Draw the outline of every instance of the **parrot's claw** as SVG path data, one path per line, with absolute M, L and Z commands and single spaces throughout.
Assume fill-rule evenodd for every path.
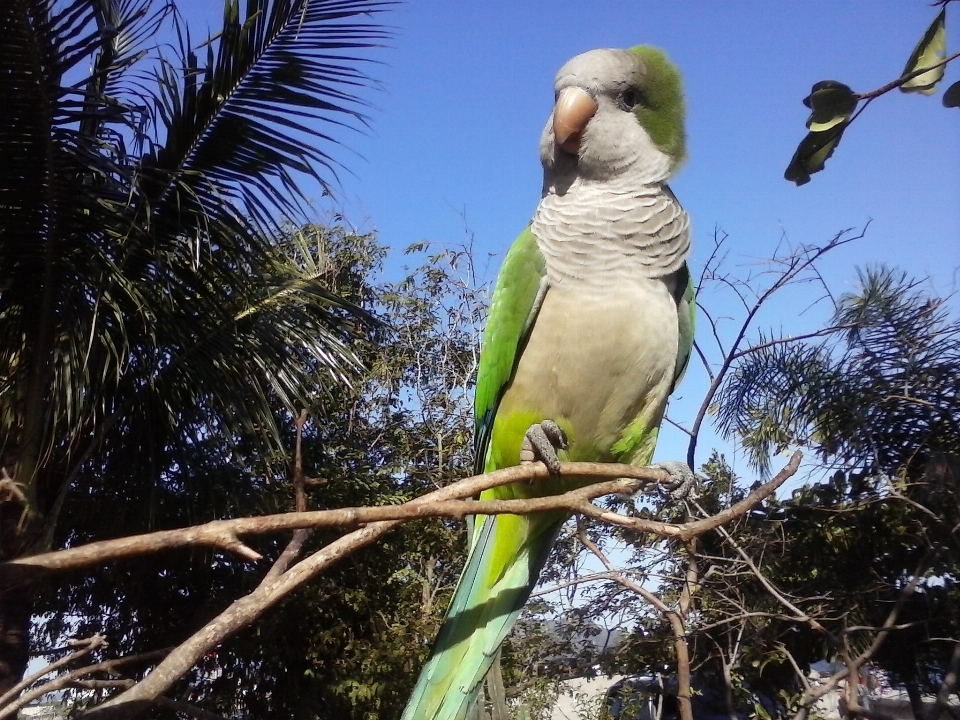
M 562 429 L 555 423 L 549 420 L 545 420 L 540 423 L 534 424 L 525 432 L 520 451 L 520 464 L 542 461 L 553 475 L 558 475 L 560 471 L 560 462 L 557 456 L 557 450 L 567 449 L 567 439 Z
M 675 502 L 685 500 L 696 500 L 699 496 L 698 480 L 695 474 L 686 463 L 675 461 L 665 461 L 651 466 L 665 471 L 670 475 L 669 483 L 659 486 L 662 492 Z

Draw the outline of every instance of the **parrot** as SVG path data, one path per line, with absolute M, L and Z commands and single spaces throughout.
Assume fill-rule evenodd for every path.
M 480 499 L 521 499 L 558 494 L 590 483 L 589 478 L 560 476 L 561 461 L 592 461 L 650 465 L 667 400 L 683 375 L 693 346 L 695 295 L 686 261 L 690 248 L 689 218 L 666 183 L 685 159 L 684 103 L 679 72 L 663 51 L 648 45 L 626 49 L 597 49 L 576 56 L 562 66 L 554 81 L 555 100 L 538 146 L 543 170 L 542 194 L 531 221 L 510 247 L 497 277 L 481 345 L 474 401 L 476 474 L 540 460 L 552 471 L 549 478 L 492 488 L 480 494 Z M 466 563 L 429 657 L 401 720 L 463 720 L 476 701 L 483 679 L 532 590 L 569 512 L 474 517 Z M 660 463 L 680 488 L 696 478 L 683 462 Z

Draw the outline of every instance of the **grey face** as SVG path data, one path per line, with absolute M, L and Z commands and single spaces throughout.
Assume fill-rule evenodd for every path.
M 669 173 L 670 158 L 655 146 L 633 112 L 646 78 L 646 69 L 642 59 L 633 52 L 611 49 L 598 49 L 578 55 L 566 63 L 557 74 L 554 87 L 557 98 L 568 88 L 580 88 L 596 102 L 596 111 L 584 126 L 577 146 L 565 150 L 558 145 L 554 129 L 555 107 L 541 136 L 540 153 L 545 172 L 545 183 L 568 184 L 575 176 L 587 180 L 606 180 L 621 176 L 633 176 L 640 182 L 653 182 L 665 179 Z

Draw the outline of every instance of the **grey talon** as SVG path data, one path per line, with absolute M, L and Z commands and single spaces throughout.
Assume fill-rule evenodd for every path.
M 551 420 L 545 420 L 540 423 L 533 425 L 525 432 L 520 451 L 520 462 L 523 464 L 542 460 L 552 474 L 560 474 L 560 462 L 557 456 L 557 450 L 567 448 L 567 439 L 561 428 Z
M 567 449 L 567 439 L 565 434 L 561 428 L 554 422 L 550 420 L 545 420 L 540 423 L 539 427 L 543 430 L 545 436 L 550 442 L 552 447 L 557 450 Z
M 698 478 L 686 463 L 675 461 L 665 461 L 651 466 L 666 471 L 670 477 L 668 483 L 660 486 L 673 501 L 690 500 L 696 499 L 699 495 L 698 490 Z

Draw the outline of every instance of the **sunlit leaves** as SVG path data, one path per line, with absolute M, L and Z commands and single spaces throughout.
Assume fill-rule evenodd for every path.
M 905 66 L 901 76 L 906 76 L 926 68 L 930 69 L 908 80 L 900 86 L 901 91 L 906 93 L 915 92 L 929 95 L 934 93 L 936 84 L 942 79 L 945 69 L 945 64 L 941 64 L 937 67 L 933 67 L 943 60 L 946 53 L 945 6 L 927 30 L 922 38 L 913 51 Z
M 864 107 L 874 99 L 898 87 L 906 93 L 934 94 L 936 86 L 943 78 L 947 63 L 956 58 L 957 54 L 948 57 L 946 53 L 945 2 L 943 8 L 928 28 L 910 56 L 899 79 L 871 92 L 856 94 L 847 86 L 836 81 L 828 80 L 816 83 L 803 102 L 812 111 L 805 124 L 809 132 L 797 148 L 784 174 L 784 178 L 799 186 L 809 182 L 811 175 L 822 170 L 836 148 L 845 129 L 860 113 L 856 112 L 858 103 L 864 101 Z M 943 103 L 945 107 L 960 107 L 960 83 L 955 83 L 945 93 Z

